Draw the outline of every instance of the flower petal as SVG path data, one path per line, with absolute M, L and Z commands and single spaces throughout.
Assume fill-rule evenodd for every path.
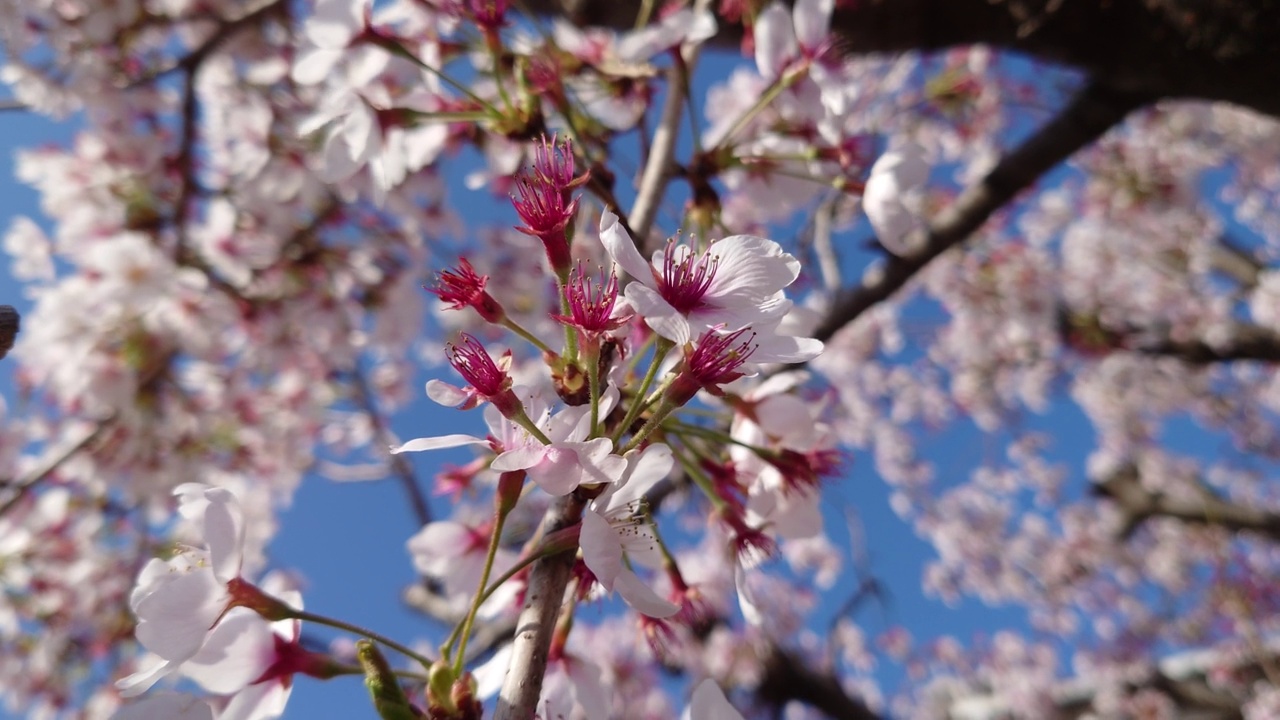
M 799 46 L 807 51 L 812 51 L 820 47 L 827 38 L 829 31 L 830 21 L 834 6 L 834 0 L 797 0 L 793 10 L 794 30 Z
M 637 281 L 647 284 L 652 284 L 654 280 L 652 267 L 644 259 L 638 250 L 635 243 L 621 224 L 616 214 L 606 210 L 602 213 L 600 224 L 600 240 L 613 260 Z
M 705 679 L 695 690 L 692 696 L 688 707 L 682 716 L 682 720 L 743 720 L 743 716 L 731 705 L 718 685 L 712 679 Z
M 399 446 L 392 446 L 390 450 L 392 454 L 459 447 L 468 445 L 487 444 L 487 440 L 464 434 L 453 434 L 449 435 L 421 438 L 411 440 Z
M 622 569 L 623 549 L 616 532 L 606 519 L 592 509 L 583 514 L 580 542 L 584 562 L 604 588 L 609 591 L 613 590 L 615 581 Z
M 754 28 L 755 58 L 758 70 L 763 77 L 772 80 L 779 76 L 786 62 L 797 57 L 798 51 L 791 13 L 780 3 L 774 2 L 757 17 Z
M 655 618 L 663 618 L 670 617 L 679 611 L 680 606 L 661 597 L 652 589 L 641 581 L 635 573 L 628 569 L 622 569 L 615 581 L 615 587 L 624 600 L 635 610 L 647 616 Z

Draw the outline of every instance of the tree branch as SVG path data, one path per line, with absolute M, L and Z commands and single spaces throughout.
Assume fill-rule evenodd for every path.
M 536 712 L 548 660 L 548 654 L 556 619 L 561 608 L 575 558 L 574 553 L 559 553 L 539 560 L 530 567 L 524 606 L 517 621 L 511 657 L 499 696 L 494 720 L 532 720 Z M 586 502 L 574 492 L 556 500 L 543 518 L 538 534 L 544 537 L 580 522 Z
M 1148 98 L 1118 92 L 1099 82 L 1090 82 L 1051 120 L 1000 161 L 978 184 L 965 190 L 956 200 L 907 245 L 919 248 L 905 257 L 890 256 L 883 270 L 860 286 L 844 292 L 815 333 L 815 337 L 825 341 L 868 309 L 891 296 L 935 258 L 970 237 L 990 216 L 1052 168 L 1095 140 L 1122 120 L 1128 113 L 1144 104 Z
M 1131 464 L 1123 467 L 1106 478 L 1094 483 L 1094 492 L 1115 502 L 1125 515 L 1126 520 L 1120 531 L 1121 540 L 1129 538 L 1143 522 L 1154 517 L 1166 517 L 1176 519 L 1188 524 L 1219 527 L 1236 532 L 1252 532 L 1274 541 L 1280 541 L 1280 514 L 1256 507 L 1237 504 L 1226 499 L 1201 482 L 1198 497 L 1175 497 L 1147 489 L 1142 485 L 1138 468 Z
M 1176 357 L 1192 365 L 1204 365 L 1223 362 L 1242 361 L 1280 362 L 1280 336 L 1270 329 L 1248 324 L 1237 324 L 1233 329 L 1227 342 L 1211 344 L 1201 339 L 1183 340 L 1162 339 L 1155 342 L 1139 344 L 1135 350 L 1145 354 Z
M 781 707 L 791 700 L 797 700 L 809 705 L 833 719 L 846 720 L 879 720 L 879 716 L 860 700 L 851 697 L 846 693 L 834 675 L 817 671 L 800 658 L 776 645 L 771 645 L 768 656 L 763 660 L 763 674 L 756 693 L 762 700 L 776 707 Z
M 1272 115 L 1280 115 L 1280 93 L 1275 93 L 1275 78 L 1280 71 L 1280 0 L 1110 0 L 1106 2 L 1072 2 L 1060 0 L 860 0 L 836 9 L 831 22 L 839 49 L 846 55 L 940 50 L 952 47 L 982 44 L 1081 69 L 1126 92 L 1151 98 L 1186 97 L 1233 102 Z M 537 12 L 563 15 L 581 25 L 599 25 L 621 30 L 632 27 L 643 0 L 529 0 L 528 5 Z M 731 23 L 720 17 L 716 43 L 728 47 L 740 42 L 745 32 L 741 23 Z

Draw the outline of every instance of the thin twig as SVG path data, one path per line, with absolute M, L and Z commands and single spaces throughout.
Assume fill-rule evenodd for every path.
M 91 430 L 85 433 L 79 440 L 59 450 L 17 483 L 12 495 L 0 507 L 0 517 L 5 516 L 25 498 L 36 487 L 56 471 L 61 465 L 102 436 L 114 418 L 107 418 L 96 422 Z
M 378 407 L 364 372 L 357 366 L 351 373 L 356 403 L 369 419 L 374 431 L 375 442 L 382 448 L 387 448 L 396 443 Z M 389 457 L 388 461 L 393 472 L 400 481 L 419 526 L 428 524 L 432 519 L 429 505 L 422 491 L 415 472 L 403 454 L 390 454 L 383 451 Z
M 629 217 L 632 238 L 642 251 L 646 249 L 648 237 L 665 193 L 665 188 L 672 175 L 672 161 L 677 141 L 689 75 L 696 64 L 700 51 L 700 45 L 690 44 L 677 49 L 683 61 L 673 63 L 666 73 L 667 93 L 642 174 L 637 197 Z M 701 12 L 707 5 L 706 0 L 699 0 L 695 4 L 694 12 Z

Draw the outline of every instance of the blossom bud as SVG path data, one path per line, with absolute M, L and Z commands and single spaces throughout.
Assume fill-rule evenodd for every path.
M 573 197 L 572 191 L 586 182 L 590 172 L 575 177 L 576 170 L 571 141 L 559 144 L 554 136 L 549 139 L 543 136 L 541 143 L 534 145 L 532 166 L 515 179 L 518 198 L 512 198 L 514 207 L 525 224 L 516 228 L 522 232 L 538 237 L 543 243 L 551 268 L 562 282 L 567 279 L 571 266 L 568 227 L 576 215 L 580 199 Z
M 738 344 L 734 344 L 750 329 L 744 328 L 732 333 L 722 334 L 712 330 L 705 332 L 698 340 L 692 352 L 687 353 L 678 375 L 666 391 L 665 400 L 676 406 L 683 406 L 702 388 L 715 395 L 724 395 L 719 386 L 733 381 L 745 375 L 740 368 L 757 347 L 751 343 L 755 337 L 754 333 Z
M 511 389 L 512 383 L 511 378 L 505 370 L 498 367 L 482 344 L 475 337 L 463 332 L 461 345 L 450 344 L 446 351 L 451 364 L 474 389 L 480 395 L 493 404 L 504 417 L 511 418 L 518 417 L 524 414 L 523 406 Z
M 411 704 L 390 665 L 374 643 L 365 638 L 356 642 L 356 651 L 357 659 L 365 673 L 365 683 L 380 718 L 399 720 L 410 720 L 423 717 L 421 712 Z
M 495 498 L 496 511 L 499 516 L 505 516 L 514 508 L 520 498 L 526 476 L 526 470 L 518 470 L 500 473 Z
M 458 680 L 450 663 L 441 658 L 433 663 L 428 672 L 428 682 L 425 690 L 427 701 L 428 717 L 433 719 L 456 719 L 464 717 L 455 701 L 454 688 Z
M 460 720 L 480 720 L 483 716 L 483 710 L 482 703 L 475 697 L 477 685 L 472 673 L 466 672 L 463 676 L 454 681 L 450 693 L 451 700 L 457 711 L 454 717 Z
M 426 288 L 455 310 L 471 307 L 488 322 L 498 324 L 505 320 L 505 311 L 499 302 L 486 291 L 488 276 L 477 274 L 469 262 L 463 257 L 457 268 L 438 273 L 435 287 Z

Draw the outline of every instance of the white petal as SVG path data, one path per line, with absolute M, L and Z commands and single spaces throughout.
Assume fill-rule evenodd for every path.
M 783 5 L 774 2 L 758 16 L 754 27 L 755 57 L 758 70 L 763 77 L 772 80 L 779 76 L 786 62 L 797 57 L 798 51 L 791 14 Z
M 654 282 L 652 268 L 639 253 L 635 243 L 621 224 L 617 216 L 608 210 L 602 212 L 600 224 L 600 239 L 613 261 L 640 283 L 650 284 Z
M 615 586 L 618 592 L 633 609 L 647 616 L 655 618 L 664 618 L 672 616 L 678 612 L 680 606 L 661 597 L 648 586 L 642 582 L 634 572 L 628 569 L 623 569 L 618 575 L 615 582 Z
M 156 720 L 162 718 L 166 720 L 214 720 L 213 710 L 204 700 L 193 696 L 174 692 L 162 692 L 122 707 L 112 716 L 112 720 Z
M 767 334 L 758 334 L 755 339 L 757 347 L 748 359 L 753 363 L 791 363 L 806 362 L 820 355 L 825 347 L 821 341 L 810 338 L 801 338 L 782 335 Z
M 243 533 L 243 519 L 237 500 L 231 492 L 221 488 L 212 488 L 205 493 L 210 502 L 204 513 L 204 538 L 209 548 L 210 562 L 215 576 L 220 582 L 225 584 L 239 575 L 242 557 Z
M 813 50 L 819 46 L 826 40 L 829 30 L 830 21 L 834 5 L 834 0 L 797 0 L 793 12 L 795 34 L 800 46 L 807 50 Z
M 906 200 L 909 193 L 924 185 L 928 178 L 929 168 L 922 149 L 917 145 L 911 144 L 884 153 L 871 168 L 862 201 L 864 212 L 882 244 L 897 255 L 906 255 L 912 250 L 903 243 L 904 237 L 918 226 L 922 220 L 907 206 Z
M 389 450 L 392 454 L 458 447 L 468 445 L 487 444 L 486 440 L 463 434 L 453 434 L 449 435 L 421 438 L 411 440 L 399 446 L 394 446 Z
M 613 591 L 615 580 L 622 571 L 623 548 L 616 532 L 606 519 L 593 510 L 589 510 L 583 514 L 581 533 L 579 541 L 585 563 L 606 590 Z
M 735 566 L 735 581 L 740 609 L 746 622 L 752 626 L 760 627 L 764 620 L 763 615 L 755 602 L 748 575 L 748 571 L 738 562 Z
M 546 451 L 545 447 L 537 444 L 509 449 L 496 457 L 489 467 L 497 472 L 505 472 L 532 468 L 543 460 Z
M 610 715 L 608 698 L 602 680 L 602 670 L 594 663 L 575 657 L 568 667 L 568 676 L 573 688 L 574 699 L 583 712 L 583 718 L 606 718 Z
M 406 542 L 406 546 L 412 557 L 416 569 L 426 575 L 434 577 L 442 577 L 449 574 L 462 554 L 460 548 L 465 548 L 470 542 L 471 531 L 461 523 L 450 521 L 436 521 L 427 524 Z
M 691 333 L 689 323 L 681 314 L 672 307 L 654 290 L 644 285 L 633 282 L 626 287 L 625 294 L 628 300 L 634 305 L 649 327 L 656 333 L 682 346 L 689 341 Z
M 582 461 L 575 449 L 566 444 L 557 444 L 546 449 L 538 463 L 528 468 L 528 478 L 550 495 L 563 496 L 576 488 L 583 482 L 583 470 Z
M 714 243 L 708 251 L 717 263 L 715 275 L 707 290 L 706 300 L 712 302 L 732 300 L 759 302 L 771 297 L 794 281 L 799 276 L 800 264 L 796 258 L 787 253 L 774 241 L 754 236 L 734 235 Z
M 292 687 L 292 682 L 287 685 L 277 680 L 250 685 L 236 694 L 218 716 L 218 720 L 274 720 L 283 716 Z
M 698 685 L 693 694 L 689 705 L 682 716 L 682 720 L 743 720 L 743 716 L 731 705 L 718 685 L 712 679 L 707 679 Z
M 501 688 L 513 650 L 513 644 L 507 643 L 495 652 L 491 658 L 476 669 L 473 674 L 477 682 L 476 696 L 482 699 L 486 699 L 498 693 Z
M 674 462 L 671 449 L 666 444 L 654 443 L 638 453 L 628 453 L 627 459 L 630 466 L 626 481 L 622 485 L 609 499 L 608 508 L 621 507 L 641 498 L 657 483 L 669 474 Z
M 203 568 L 182 573 L 139 601 L 134 608 L 139 620 L 135 634 L 140 643 L 150 651 L 166 659 L 176 662 L 183 662 L 198 651 L 213 623 L 226 607 L 227 599 L 223 585 L 217 581 L 210 569 Z
M 427 382 L 425 386 L 426 393 L 429 398 L 440 405 L 448 407 L 455 407 L 466 401 L 472 394 L 461 388 L 437 379 L 432 379 Z
M 200 651 L 181 666 L 183 673 L 211 693 L 226 695 L 238 692 L 262 675 L 274 659 L 274 636 L 267 622 L 251 611 L 237 608 L 223 618 L 209 635 Z
M 176 664 L 153 655 L 145 658 L 137 671 L 130 675 L 116 681 L 115 686 L 120 692 L 121 696 L 126 698 L 135 697 L 150 689 L 156 682 L 174 672 L 177 668 Z M 134 708 L 145 705 L 145 701 L 127 707 Z M 145 716 L 134 714 L 128 714 L 129 718 L 140 718 Z M 123 717 L 118 713 L 115 717 Z

